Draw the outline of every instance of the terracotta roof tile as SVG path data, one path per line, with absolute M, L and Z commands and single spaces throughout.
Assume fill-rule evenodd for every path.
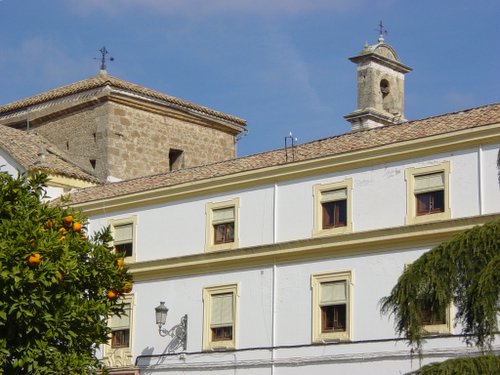
M 37 95 L 1 106 L 0 107 L 0 115 L 7 114 L 27 107 L 93 89 L 108 86 L 113 88 L 120 89 L 162 101 L 169 105 L 188 111 L 196 112 L 236 124 L 240 126 L 246 126 L 246 121 L 237 117 L 217 111 L 168 95 L 152 90 L 106 74 L 100 74 L 93 77 L 51 90 L 42 93 Z
M 491 124 L 500 123 L 500 102 L 459 112 L 362 131 L 344 134 L 295 146 L 294 161 L 300 161 L 334 155 L 412 140 Z M 285 149 L 271 151 L 238 158 L 213 164 L 180 170 L 173 172 L 102 185 L 81 190 L 72 194 L 72 203 L 76 204 L 136 193 L 196 181 L 279 165 L 285 163 Z
M 54 147 L 50 142 L 40 135 L 32 131 L 27 132 L 22 130 L 11 128 L 6 126 L 0 125 L 0 148 L 3 149 L 24 168 L 29 171 L 39 170 L 48 173 L 53 173 L 67 177 L 74 178 L 94 183 L 99 183 L 98 179 L 65 159 L 64 154 Z

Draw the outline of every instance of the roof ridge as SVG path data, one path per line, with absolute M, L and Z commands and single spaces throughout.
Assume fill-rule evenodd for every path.
M 296 146 L 297 147 L 304 145 L 320 142 L 335 138 L 339 138 L 349 136 L 355 134 L 364 133 L 375 132 L 392 127 L 398 127 L 402 125 L 413 125 L 416 123 L 444 117 L 449 117 L 455 115 L 472 111 L 500 105 L 500 102 L 492 102 L 492 103 L 483 105 L 476 107 L 471 107 L 464 109 L 437 115 L 430 115 L 430 116 L 417 119 L 403 121 L 398 123 L 388 124 L 383 126 L 359 130 L 354 132 L 348 132 L 322 138 L 309 141 L 310 142 L 303 143 Z M 285 148 L 280 148 L 278 150 L 282 150 Z
M 295 146 L 295 162 L 299 162 L 324 157 L 330 157 L 360 150 L 365 150 L 376 147 L 459 131 L 471 128 L 500 123 L 500 102 L 423 119 L 338 135 Z M 285 148 L 273 150 L 179 170 L 105 184 L 103 187 L 95 187 L 81 190 L 72 195 L 74 203 L 80 203 L 164 188 L 185 183 L 230 175 L 285 164 L 284 154 Z M 485 109 L 490 109 L 485 118 L 481 113 L 473 114 Z M 465 113 L 470 115 L 457 117 L 459 113 Z
M 11 112 L 33 105 L 47 102 L 96 88 L 108 86 L 114 87 L 146 96 L 155 99 L 162 100 L 175 106 L 207 115 L 242 126 L 246 126 L 246 120 L 242 119 L 238 117 L 203 106 L 153 89 L 147 88 L 135 83 L 114 76 L 98 74 L 89 78 L 65 85 L 9 103 L 0 106 L 0 114 Z
M 456 115 L 462 113 L 470 112 L 470 111 L 483 109 L 489 107 L 493 107 L 499 105 L 500 105 L 500 102 L 491 102 L 493 103 L 486 104 L 476 107 L 469 107 L 464 109 L 458 110 L 452 112 L 448 112 L 443 114 L 432 115 L 425 117 L 413 120 L 408 120 L 396 125 L 398 125 L 406 123 L 411 123 L 433 119 L 449 116 Z M 388 126 L 392 126 L 392 123 L 391 125 Z

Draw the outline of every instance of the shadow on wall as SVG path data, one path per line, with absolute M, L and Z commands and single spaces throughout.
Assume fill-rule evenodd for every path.
M 174 335 L 174 338 L 170 341 L 161 354 L 154 354 L 154 347 L 147 347 L 142 350 L 141 355 L 137 358 L 136 362 L 136 366 L 143 368 L 148 368 L 153 367 L 160 365 L 164 363 L 166 359 L 168 354 L 172 354 L 178 349 L 183 349 L 183 343 L 178 335 Z M 152 372 L 145 372 L 145 374 L 149 374 Z M 177 326 L 173 329 L 178 328 Z

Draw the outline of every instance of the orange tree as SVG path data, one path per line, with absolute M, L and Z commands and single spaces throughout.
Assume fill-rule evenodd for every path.
M 46 176 L 42 174 L 13 178 L 5 172 L 0 172 L 0 374 L 88 374 L 99 370 L 100 365 L 94 353 L 100 344 L 107 342 L 110 331 L 106 324 L 109 316 L 123 314 L 120 298 L 124 285 L 130 285 L 131 277 L 126 267 L 117 266 L 119 257 L 108 244 L 111 240 L 109 227 L 92 235 L 87 234 L 86 220 L 81 213 L 65 207 L 51 206 L 44 201 Z

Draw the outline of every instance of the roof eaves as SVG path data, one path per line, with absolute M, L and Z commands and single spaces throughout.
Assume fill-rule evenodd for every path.
M 458 131 L 464 131 L 471 127 L 478 127 L 500 123 L 500 104 L 495 104 L 428 118 L 351 133 L 344 134 L 295 146 L 295 161 L 300 162 L 332 156 L 338 156 L 352 152 L 372 149 L 393 144 L 408 142 L 417 139 L 424 140 L 436 136 L 440 136 Z M 103 197 L 117 197 L 149 191 L 185 183 L 204 180 L 285 164 L 291 164 L 285 162 L 285 148 L 243 157 L 158 175 L 139 178 L 106 185 Z M 78 203 L 92 201 L 92 192 L 81 191 L 81 199 Z M 483 111 L 490 112 L 481 123 L 476 121 L 475 117 L 480 118 Z M 456 119 L 464 115 L 465 119 Z M 456 127 L 449 126 L 456 122 Z

